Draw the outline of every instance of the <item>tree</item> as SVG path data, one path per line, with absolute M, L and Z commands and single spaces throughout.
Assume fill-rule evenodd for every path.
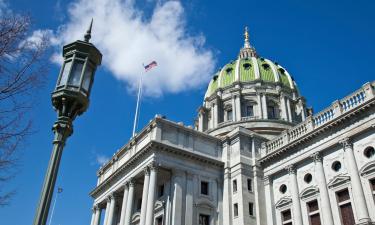
M 5 187 L 9 180 L 15 176 L 21 152 L 26 141 L 29 135 L 33 133 L 32 126 L 32 120 L 30 114 L 35 98 L 37 92 L 43 85 L 46 79 L 47 67 L 48 60 L 45 60 L 47 45 L 47 37 L 42 35 L 37 38 L 30 38 L 30 31 L 31 21 L 30 16 L 26 15 L 8 14 L 4 15 L 0 15 L 0 206 L 7 205 L 15 191 L 7 190 Z

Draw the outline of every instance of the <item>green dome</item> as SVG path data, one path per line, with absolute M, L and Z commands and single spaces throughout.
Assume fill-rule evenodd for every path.
M 215 74 L 209 84 L 208 88 L 204 97 L 208 97 L 215 93 L 217 89 L 222 88 L 228 87 L 236 83 L 248 83 L 261 81 L 265 83 L 277 83 L 286 88 L 295 89 L 295 85 L 291 77 L 287 71 L 281 66 L 275 63 L 270 60 L 264 58 L 258 57 L 254 47 L 251 46 L 249 40 L 249 36 L 246 28 L 244 36 L 245 36 L 245 40 L 244 47 L 240 51 L 238 59 L 231 62 L 227 64 Z
M 205 97 L 208 97 L 215 93 L 218 88 L 224 88 L 231 85 L 236 82 L 246 83 L 247 82 L 261 81 L 271 83 L 278 83 L 283 86 L 289 88 L 294 89 L 293 81 L 291 77 L 287 71 L 281 66 L 267 59 L 266 59 L 254 56 L 247 58 L 240 58 L 227 64 L 213 76 L 213 78 L 210 82 Z

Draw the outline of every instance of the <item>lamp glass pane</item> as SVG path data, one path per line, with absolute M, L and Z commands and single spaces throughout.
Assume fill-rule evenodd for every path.
M 91 80 L 92 80 L 93 70 L 91 66 L 87 65 L 84 73 L 82 86 L 84 90 L 89 91 Z
M 71 67 L 72 61 L 69 61 L 65 62 L 63 71 L 61 77 L 61 78 L 58 85 L 59 86 L 65 85 L 67 81 L 69 73 Z
M 83 62 L 79 61 L 75 61 L 73 65 L 73 66 L 68 82 L 69 85 L 77 86 L 78 88 L 79 84 L 81 75 L 83 66 Z

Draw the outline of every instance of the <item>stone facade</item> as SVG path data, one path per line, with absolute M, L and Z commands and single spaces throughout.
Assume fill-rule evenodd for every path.
M 90 193 L 94 200 L 94 204 L 91 225 L 276 225 L 344 225 L 375 224 L 375 82 L 364 84 L 360 89 L 340 100 L 333 102 L 331 106 L 314 115 L 306 109 L 304 99 L 300 95 L 295 85 L 286 87 L 277 82 L 267 82 L 257 79 L 250 82 L 234 82 L 224 88 L 218 88 L 212 95 L 206 96 L 203 104 L 198 111 L 198 117 L 194 128 L 170 121 L 158 115 L 141 131 L 124 146 L 116 152 L 110 161 L 99 169 L 97 187 Z M 246 56 L 257 57 L 254 48 L 245 42 L 245 49 L 241 49 L 240 58 Z

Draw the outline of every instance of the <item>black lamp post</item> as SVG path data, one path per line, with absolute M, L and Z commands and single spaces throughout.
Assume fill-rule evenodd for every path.
M 63 47 L 63 52 L 64 62 L 59 75 L 55 89 L 52 93 L 52 104 L 58 116 L 57 120 L 52 128 L 55 135 L 53 143 L 53 148 L 45 178 L 36 214 L 34 221 L 34 225 L 45 225 L 47 221 L 51 200 L 52 198 L 62 153 L 66 140 L 73 132 L 73 125 L 72 123 L 76 116 L 83 114 L 89 106 L 89 98 L 97 66 L 101 64 L 102 54 L 93 44 L 89 43 L 91 36 L 92 21 L 84 37 L 84 41 L 78 40 Z

